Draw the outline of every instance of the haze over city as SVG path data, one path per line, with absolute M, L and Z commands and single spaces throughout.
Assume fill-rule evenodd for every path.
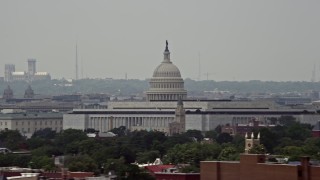
M 279 1 L 275 0 L 267 1 L 246 0 L 242 1 L 146 1 L 85 1 L 81 0 L 65 1 L 42 1 L 38 0 L 22 1 L 5 0 L 0 2 L 0 21 L 1 25 L 0 36 L 0 73 L 3 74 L 5 64 L 9 63 L 16 64 L 16 70 L 21 71 L 27 69 L 26 62 L 28 58 L 36 58 L 38 69 L 49 72 L 53 78 L 75 78 L 75 47 L 78 43 L 79 77 L 100 78 L 125 78 L 126 72 L 129 79 L 141 79 L 150 78 L 155 67 L 162 61 L 165 43 L 168 39 L 172 62 L 178 66 L 183 78 L 200 79 L 207 79 L 219 81 L 245 81 L 249 80 L 278 81 L 310 81 L 314 65 L 316 69 L 316 81 L 320 80 L 320 18 L 320 1 Z

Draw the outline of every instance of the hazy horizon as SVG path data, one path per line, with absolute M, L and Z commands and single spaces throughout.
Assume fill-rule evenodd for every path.
M 162 61 L 165 44 L 165 40 L 168 40 L 171 53 L 171 60 L 180 70 L 183 78 L 199 79 L 199 53 L 200 55 L 200 80 L 230 81 L 247 81 L 251 80 L 272 81 L 311 81 L 313 67 L 316 66 L 316 81 L 320 81 L 320 1 L 277 0 L 261 1 L 248 0 L 238 1 L 149 1 L 145 0 L 129 1 L 103 1 L 97 0 L 91 1 L 77 0 L 63 1 L 59 0 L 53 1 L 30 0 L 26 1 L 4 0 L 0 2 L 0 76 L 4 75 L 4 64 L 11 63 L 16 65 L 16 71 L 27 71 L 27 58 L 37 58 L 37 71 L 48 71 L 54 79 L 64 78 L 69 79 L 75 77 L 75 47 L 78 43 L 79 77 L 124 79 L 126 74 L 129 79 L 139 79 L 143 80 L 151 77 L 155 68 Z

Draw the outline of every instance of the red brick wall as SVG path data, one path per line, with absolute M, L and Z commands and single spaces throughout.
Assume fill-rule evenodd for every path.
M 298 171 L 299 167 L 295 166 L 275 164 L 264 164 L 265 159 L 265 155 L 240 155 L 240 162 L 201 162 L 200 167 L 200 174 L 201 180 L 300 180 L 298 176 Z
M 309 166 L 305 172 L 301 171 L 303 170 L 303 166 L 297 165 L 277 164 L 273 164 L 259 163 L 264 161 L 263 156 L 259 155 L 240 155 L 240 162 L 229 162 L 205 161 L 201 162 L 200 167 L 200 176 L 201 180 L 320 180 L 320 166 Z M 304 173 L 309 173 L 309 179 L 303 179 L 303 177 L 308 177 L 308 175 L 304 176 Z
M 243 167 L 241 168 L 241 172 L 240 176 L 243 177 L 247 177 L 244 179 L 249 180 L 299 180 L 298 173 L 298 166 L 292 166 L 284 165 L 276 164 L 278 165 L 272 164 L 257 164 L 251 166 Z
M 320 131 L 312 131 L 312 136 L 315 137 L 320 137 Z
M 227 162 L 216 162 L 218 161 L 213 162 L 207 161 L 202 161 L 200 165 L 200 176 L 201 180 L 222 180 L 226 179 L 235 180 L 239 180 L 239 163 Z
M 320 180 L 320 166 L 314 167 L 316 166 L 311 166 L 310 169 L 310 180 Z
M 200 174 L 193 174 L 177 173 L 155 173 L 156 180 L 200 180 Z
M 221 162 L 220 165 L 220 180 L 241 180 L 240 176 L 239 178 L 240 170 L 240 165 L 239 163 L 231 162 Z
M 217 169 L 218 165 L 221 162 L 213 161 L 201 161 L 200 164 L 200 176 L 201 180 L 218 180 L 217 173 L 218 175 L 219 170 Z

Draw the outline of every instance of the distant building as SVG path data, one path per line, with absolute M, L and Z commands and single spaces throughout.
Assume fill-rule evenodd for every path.
M 263 128 L 264 127 L 268 128 L 273 127 L 276 125 L 274 124 L 270 124 L 272 123 L 264 120 L 264 123 L 261 121 L 255 118 L 252 118 L 252 119 L 245 123 L 238 123 L 222 125 L 221 130 L 222 133 L 228 133 L 231 135 L 238 135 L 245 136 L 246 133 L 251 132 L 255 129 Z
M 12 73 L 15 72 L 15 65 L 13 64 L 5 64 L 5 69 L 4 80 L 8 82 L 8 81 L 12 81 Z
M 315 137 L 320 137 L 320 121 L 318 121 L 317 124 L 316 123 L 312 130 L 312 136 Z
M 22 71 L 24 72 L 12 72 L 12 80 L 10 81 L 27 81 L 28 80 L 28 76 L 26 72 Z
M 31 87 L 30 84 L 27 89 L 25 91 L 24 98 L 34 98 L 34 92 Z
M 50 74 L 47 72 L 37 72 L 36 67 L 36 59 L 29 59 L 27 60 L 28 64 L 28 68 L 27 72 L 23 71 L 17 72 L 19 71 L 15 71 L 15 65 L 13 64 L 5 64 L 5 74 L 4 79 L 6 82 L 15 81 L 25 81 L 44 80 L 50 80 L 51 78 Z
M 275 102 L 281 105 L 286 105 L 290 106 L 291 105 L 299 105 L 313 102 L 311 100 L 311 98 L 301 97 L 280 97 L 275 99 Z
M 70 111 L 78 105 L 73 103 L 74 102 L 59 102 L 53 101 L 49 99 L 30 99 L 23 98 L 19 99 L 11 99 L 5 100 L 10 103 L 4 104 L 0 104 L 0 110 L 3 109 L 20 109 L 25 110 L 29 112 L 65 112 Z
M 10 87 L 9 84 L 5 90 L 4 90 L 2 98 L 5 99 L 12 99 L 13 97 L 13 91 Z
M 17 130 L 23 135 L 29 137 L 31 137 L 34 132 L 47 128 L 49 128 L 59 133 L 62 129 L 62 114 L 60 113 L 33 113 L 23 112 L 11 111 L 13 112 L 7 111 L 2 111 L 2 113 L 0 113 L 0 131 L 5 130 Z
M 30 79 L 34 76 L 37 71 L 36 70 L 36 59 L 29 59 L 27 60 L 28 62 L 28 72 L 27 72 Z
M 175 118 L 174 122 L 169 123 L 169 133 L 167 134 L 171 135 L 183 133 L 185 132 L 185 116 L 185 112 L 181 98 L 178 101 L 176 110 L 175 111 Z

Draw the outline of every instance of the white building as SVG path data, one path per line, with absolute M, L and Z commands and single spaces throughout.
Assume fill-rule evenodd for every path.
M 0 114 L 0 131 L 5 130 L 17 130 L 23 135 L 29 137 L 31 137 L 34 132 L 47 128 L 49 128 L 59 133 L 62 129 L 62 122 L 63 118 L 61 113 L 29 113 L 21 111 L 12 110 L 12 111 L 7 110 L 3 110 Z

